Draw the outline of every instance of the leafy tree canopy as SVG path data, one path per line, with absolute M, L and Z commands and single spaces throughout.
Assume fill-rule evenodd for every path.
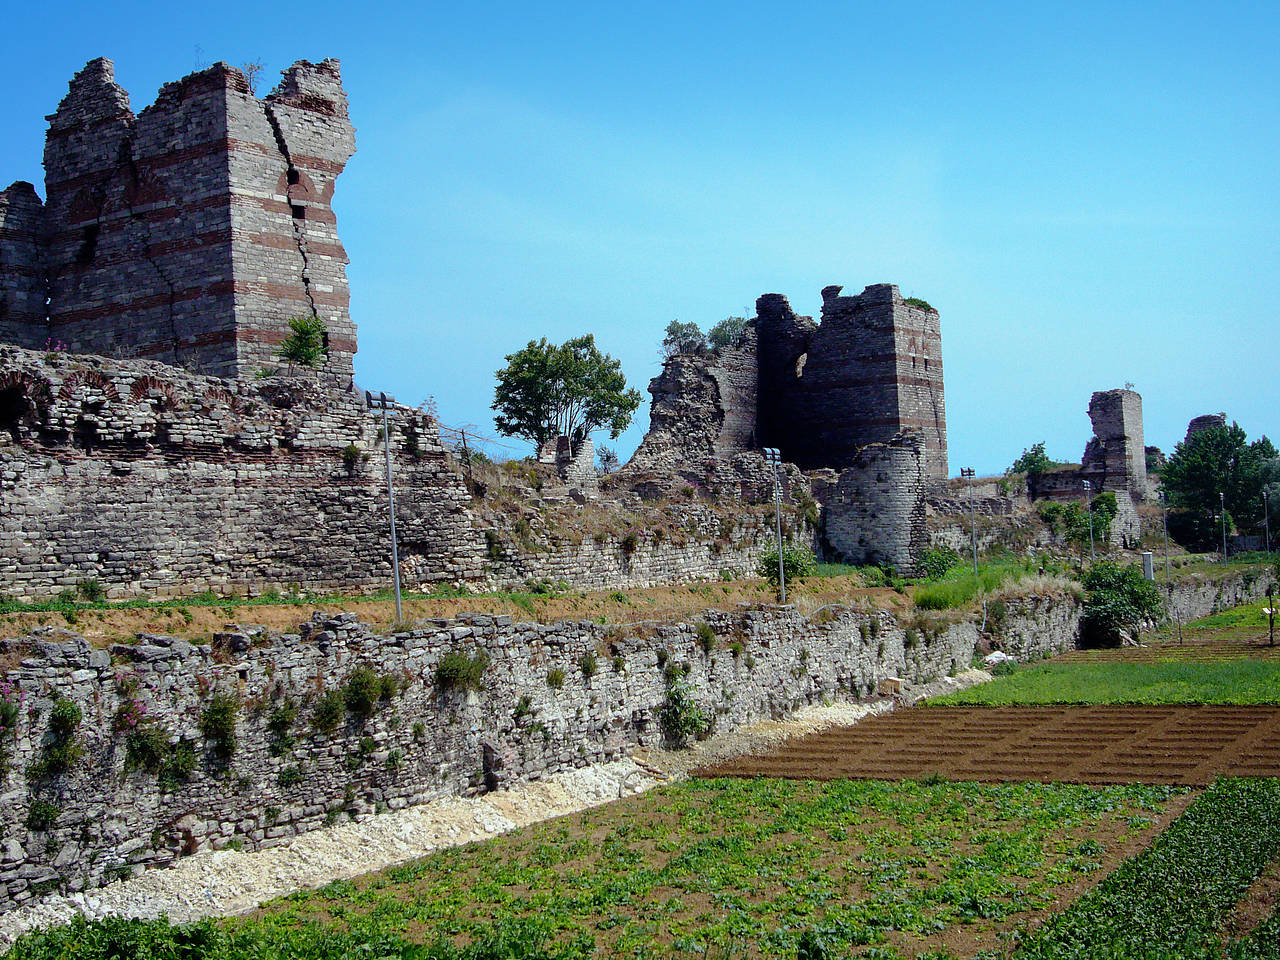
M 1046 442 L 1039 442 L 1023 452 L 1006 471 L 1007 475 L 1019 473 L 1034 476 L 1041 474 L 1053 466 L 1053 462 L 1048 457 L 1045 451 Z
M 1250 531 L 1261 526 L 1263 518 L 1262 490 L 1268 485 L 1280 481 L 1280 463 L 1275 446 L 1265 436 L 1250 443 L 1244 430 L 1234 422 L 1229 426 L 1213 427 L 1196 433 L 1186 440 L 1178 443 L 1161 472 L 1161 482 L 1171 506 L 1185 513 L 1175 521 L 1171 518 L 1171 531 L 1185 543 L 1194 546 L 1212 546 L 1221 535 L 1212 518 L 1224 503 L 1229 520 L 1239 529 Z
M 661 347 L 661 353 L 665 360 L 681 354 L 697 354 L 707 351 L 707 338 L 696 323 L 674 320 L 665 327 L 665 334 Z
M 1143 622 L 1156 619 L 1162 614 L 1163 604 L 1156 586 L 1145 580 L 1137 566 L 1100 561 L 1090 568 L 1083 578 L 1086 594 L 1085 606 L 1082 622 L 1082 633 L 1087 645 L 1106 646 L 1117 646 L 1129 639 L 1136 639 L 1138 629 Z
M 545 339 L 530 341 L 525 348 L 506 357 L 507 366 L 496 372 L 497 382 L 494 399 L 495 425 L 503 435 L 523 437 L 539 445 L 558 436 L 569 436 L 576 444 L 597 429 L 607 428 L 615 440 L 629 424 L 642 399 L 638 390 L 627 387 L 620 361 L 600 351 L 589 334 L 556 346 Z
M 708 331 L 707 340 L 712 348 L 718 350 L 730 345 L 743 333 L 748 322 L 746 318 L 730 316 L 719 322 Z

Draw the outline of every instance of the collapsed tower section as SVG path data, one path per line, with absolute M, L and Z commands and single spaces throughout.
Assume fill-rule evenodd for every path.
M 42 205 L 30 184 L 17 183 L 0 195 L 0 338 L 22 346 L 151 359 L 221 377 L 247 377 L 274 366 L 293 317 L 313 317 L 322 324 L 323 370 L 336 378 L 350 378 L 357 338 L 350 316 L 345 251 L 338 239 L 332 204 L 334 184 L 356 147 L 337 61 L 298 62 L 285 71 L 277 88 L 259 100 L 244 73 L 222 62 L 162 88 L 155 102 L 135 117 L 127 94 L 115 81 L 112 61 L 99 57 L 78 73 L 50 121 L 45 150 L 46 200 Z

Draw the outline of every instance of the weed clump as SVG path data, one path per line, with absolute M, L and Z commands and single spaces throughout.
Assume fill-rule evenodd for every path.
M 469 690 L 479 691 L 483 689 L 482 678 L 489 665 L 489 656 L 483 652 L 478 652 L 472 657 L 461 651 L 448 651 L 437 664 L 435 675 L 436 682 L 441 688 L 464 691 Z

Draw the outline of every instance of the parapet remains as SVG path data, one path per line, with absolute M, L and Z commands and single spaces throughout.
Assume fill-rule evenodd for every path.
M 923 494 L 928 481 L 947 476 L 947 447 L 939 314 L 922 301 L 902 298 L 896 285 L 877 283 L 856 296 L 840 296 L 841 286 L 824 287 L 821 323 L 796 315 L 783 295 L 765 294 L 756 301 L 756 314 L 737 341 L 715 352 L 672 356 L 649 388 L 653 398 L 650 430 L 627 469 L 692 477 L 718 463 L 771 446 L 810 475 L 814 498 L 823 507 L 819 544 L 829 556 L 849 561 L 888 563 L 910 571 L 925 543 Z
M 1135 503 L 1145 501 L 1149 495 L 1143 425 L 1141 395 L 1126 388 L 1092 393 L 1088 411 L 1095 436 L 1087 443 L 1080 467 L 1049 471 L 1029 478 L 1029 492 L 1032 498 L 1070 499 L 1107 492 L 1115 493 L 1117 500 L 1118 514 L 1112 525 L 1112 540 L 1121 544 L 1137 543 L 1141 530 Z
M 902 298 L 896 285 L 877 283 L 856 296 L 840 296 L 841 286 L 824 287 L 821 323 L 795 314 L 785 296 L 767 293 L 756 301 L 756 314 L 736 343 L 709 355 L 676 355 L 649 387 L 654 399 L 651 428 L 632 462 L 642 469 L 674 468 L 713 457 L 722 459 L 763 447 L 774 447 L 803 470 L 850 467 L 867 444 L 884 443 L 903 433 L 919 433 L 923 439 L 926 477 L 947 477 L 947 449 L 939 314 L 921 301 Z
M 349 313 L 346 254 L 338 238 L 332 204 L 335 182 L 356 147 L 337 60 L 296 62 L 267 97 L 257 98 L 243 72 L 222 62 L 163 87 L 154 103 L 135 116 L 110 60 L 99 57 L 79 72 L 50 120 L 44 156 L 47 196 L 43 205 L 31 184 L 19 181 L 0 193 L 0 340 L 38 350 L 48 345 L 71 352 L 157 360 L 211 376 L 242 378 L 278 366 L 277 352 L 293 317 L 316 317 L 324 324 L 325 372 L 349 384 L 357 337 Z

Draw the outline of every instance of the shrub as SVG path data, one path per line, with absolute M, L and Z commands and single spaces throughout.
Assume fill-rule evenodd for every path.
M 924 299 L 916 297 L 909 297 L 904 299 L 904 304 L 928 311 L 936 312 L 932 306 Z
M 345 699 L 342 690 L 328 690 L 320 697 L 315 706 L 312 718 L 312 726 L 319 731 L 326 733 L 331 733 L 336 730 L 343 718 L 345 709 Z
M 372 716 L 378 702 L 382 697 L 382 678 L 368 667 L 359 667 L 350 674 L 343 688 L 343 698 L 346 709 L 363 721 Z
M 565 672 L 562 668 L 556 667 L 548 671 L 546 678 L 546 682 L 549 687 L 553 689 L 559 689 L 563 686 L 565 679 Z
M 98 579 L 93 578 L 80 581 L 77 585 L 76 591 L 80 599 L 89 602 L 98 602 L 103 600 L 105 596 L 105 591 Z
M 958 564 L 960 558 L 955 550 L 945 546 L 926 548 L 922 553 L 919 560 L 919 567 L 922 575 L 929 580 L 940 580 L 950 569 Z
M 299 766 L 294 765 L 281 769 L 277 777 L 277 781 L 280 787 L 284 789 L 289 789 L 295 787 L 303 781 L 303 772 Z
M 62 811 L 60 807 L 45 800 L 35 799 L 30 806 L 26 823 L 29 829 L 36 831 L 46 830 L 60 815 Z
M 489 664 L 489 656 L 483 652 L 478 652 L 472 657 L 460 651 L 448 651 L 441 659 L 437 665 L 435 676 L 436 682 L 442 689 L 469 690 L 479 691 L 483 689 L 482 678 Z
M 126 735 L 125 744 L 125 772 L 140 769 L 148 773 L 158 773 L 169 751 L 169 731 L 164 725 L 156 723 L 143 723 L 131 729 Z
M 237 742 L 236 731 L 236 720 L 240 702 L 236 696 L 224 693 L 215 693 L 201 715 L 199 727 L 206 740 L 210 742 L 213 755 L 225 764 L 235 752 Z
M 1088 646 L 1118 646 L 1129 636 L 1135 634 L 1141 623 L 1155 618 L 1163 611 L 1161 596 L 1155 585 L 1145 580 L 1137 566 L 1131 565 L 1126 566 L 1107 561 L 1099 561 L 1090 568 L 1083 579 L 1087 593 L 1081 624 L 1082 638 Z
M 158 773 L 158 784 L 164 791 L 173 791 L 179 783 L 187 782 L 195 772 L 196 756 L 192 744 L 184 740 L 168 751 L 160 766 Z
M 714 631 L 708 623 L 699 623 L 696 630 L 696 635 L 698 642 L 704 653 L 709 655 L 715 646 L 716 638 Z
M 10 741 L 15 737 L 17 724 L 20 715 L 23 698 L 20 687 L 8 680 L 0 680 L 0 781 L 7 776 L 11 757 L 10 748 Z
M 323 321 L 317 317 L 300 316 L 288 319 L 290 333 L 282 343 L 278 353 L 280 359 L 307 367 L 319 367 L 325 355 L 323 337 L 325 330 Z
M 296 718 L 296 707 L 292 700 L 287 699 L 272 712 L 268 720 L 267 726 L 269 735 L 269 748 L 273 756 L 280 756 L 293 746 L 295 741 L 291 731 Z
M 659 721 L 665 737 L 672 746 L 681 747 L 686 745 L 690 737 L 701 737 L 708 730 L 708 720 L 699 706 L 694 702 L 691 692 L 686 684 L 677 682 L 671 684 L 667 693 L 667 698 L 659 712 Z
M 816 561 L 810 548 L 794 543 L 785 545 L 782 556 L 782 564 L 788 581 L 798 580 L 813 574 L 816 568 Z M 764 554 L 757 567 L 757 574 L 775 585 L 779 583 L 779 552 L 774 548 Z
M 27 778 L 35 780 L 63 774 L 77 763 L 83 755 L 83 748 L 75 735 L 82 718 L 82 710 L 74 702 L 64 698 L 59 698 L 54 702 L 49 721 L 50 740 L 44 744 L 40 758 L 27 767 Z
M 362 454 L 360 450 L 353 442 L 342 449 L 341 454 L 343 463 L 345 468 L 349 474 L 354 473 L 356 468 L 360 463 L 362 459 Z
M 597 671 L 598 665 L 596 656 L 590 652 L 586 652 L 579 658 L 579 666 L 584 679 L 590 679 Z
M 624 555 L 629 556 L 635 552 L 639 543 L 638 535 L 634 533 L 629 533 L 624 536 L 620 542 L 620 547 Z

